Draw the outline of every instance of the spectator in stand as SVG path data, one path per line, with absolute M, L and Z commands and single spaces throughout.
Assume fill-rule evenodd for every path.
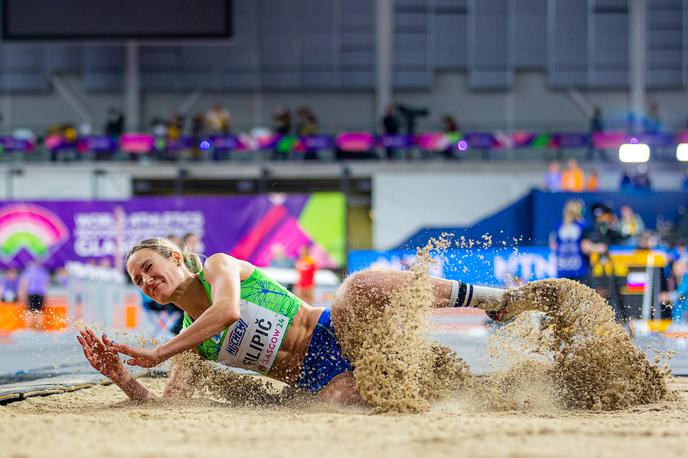
M 166 123 L 166 129 L 167 139 L 171 141 L 176 141 L 180 139 L 183 132 L 184 124 L 184 118 L 181 114 L 177 112 L 173 112 L 167 120 Z
M 646 133 L 651 134 L 656 134 L 661 133 L 662 129 L 662 122 L 661 117 L 659 113 L 658 103 L 655 101 L 651 101 L 649 109 L 645 121 L 644 129 Z
M 688 318 L 688 261 L 684 258 L 678 258 L 673 264 L 672 272 L 676 280 L 676 289 L 672 291 L 664 291 L 659 294 L 659 299 L 664 305 L 672 304 L 671 308 L 672 312 L 672 321 L 678 323 L 685 323 Z
M 277 243 L 271 246 L 271 251 L 272 257 L 270 263 L 270 267 L 281 268 L 293 268 L 294 264 L 293 260 L 289 259 L 286 255 L 284 245 Z
M 203 243 L 199 235 L 192 232 L 187 232 L 182 238 L 181 242 L 178 246 L 183 249 L 186 247 L 190 252 L 201 255 L 203 254 L 205 248 Z
M 563 220 L 557 231 L 550 248 L 556 253 L 558 277 L 577 280 L 582 282 L 586 280 L 588 273 L 588 261 L 585 256 L 583 251 L 582 244 L 583 237 L 585 230 L 585 221 L 583 217 L 583 202 L 577 199 L 566 201 L 563 211 Z
M 688 171 L 684 171 L 681 183 L 681 191 L 686 192 L 688 191 Z
M 596 148 L 594 144 L 593 137 L 597 134 L 603 133 L 604 129 L 602 118 L 602 112 L 599 106 L 595 106 L 593 112 L 592 118 L 590 120 L 588 147 L 586 157 L 587 160 L 593 160 L 596 152 L 599 155 L 600 159 L 606 162 L 608 159 L 605 149 Z
M 652 186 L 651 185 L 651 179 L 647 165 L 640 165 L 637 170 L 635 175 L 632 178 L 632 184 L 635 190 L 644 191 L 650 191 Z
M 455 153 L 455 146 L 458 141 L 459 131 L 460 133 L 459 125 L 458 121 L 451 115 L 447 114 L 442 117 L 443 132 L 449 136 L 452 140 L 450 144 L 443 152 L 444 157 L 448 159 L 456 158 Z
M 386 108 L 382 121 L 383 133 L 386 135 L 395 136 L 400 134 L 401 126 L 401 121 L 398 115 L 394 104 L 389 104 Z M 397 154 L 395 149 L 387 146 L 386 151 L 386 158 L 389 160 L 396 158 Z
M 118 137 L 122 135 L 124 131 L 124 117 L 122 111 L 114 107 L 110 107 L 108 110 L 104 130 L 106 135 L 112 137 Z
M 273 125 L 273 130 L 275 134 L 282 135 L 290 135 L 292 130 L 292 126 L 291 113 L 287 108 L 283 107 L 278 107 L 274 112 L 272 117 Z
M 292 135 L 292 117 L 290 112 L 287 108 L 279 107 L 274 111 L 272 119 L 273 123 L 273 132 L 280 136 L 273 149 L 271 157 L 274 160 L 287 160 L 298 140 Z
M 599 175 L 597 170 L 593 169 L 588 175 L 586 182 L 586 191 L 591 192 L 598 191 L 599 189 Z
M 567 165 L 562 174 L 562 190 L 569 192 L 581 192 L 584 190 L 585 182 L 585 176 L 583 171 L 580 167 L 575 159 L 572 158 L 567 161 Z
M 602 296 L 607 298 L 610 304 L 615 310 L 616 319 L 624 322 L 630 317 L 624 307 L 620 290 L 621 286 L 614 267 L 613 260 L 609 254 L 609 246 L 620 244 L 624 239 L 618 227 L 618 222 L 610 207 L 603 204 L 595 204 L 592 208 L 592 213 L 594 217 L 594 225 L 585 231 L 581 244 L 582 253 L 589 259 L 588 264 L 593 271 L 590 278 L 591 284 Z
M 68 287 L 70 280 L 69 274 L 66 268 L 64 266 L 56 269 L 53 280 L 53 285 L 61 287 Z
M 310 246 L 302 246 L 299 257 L 295 264 L 298 276 L 297 285 L 296 283 L 294 293 L 306 303 L 313 304 L 314 296 L 315 272 L 316 274 L 318 268 L 314 259 L 310 254 Z
M 226 109 L 222 107 L 219 103 L 215 103 L 211 109 L 206 114 L 205 124 L 210 133 L 224 135 L 230 134 L 231 126 L 232 121 L 230 112 Z
M 622 206 L 620 211 L 621 213 L 620 228 L 622 236 L 625 238 L 625 244 L 635 246 L 637 245 L 640 236 L 645 230 L 645 226 L 641 217 L 636 213 L 633 210 L 629 205 Z
M 545 190 L 552 192 L 557 192 L 562 190 L 562 176 L 560 164 L 558 161 L 551 161 L 549 164 L 547 173 L 545 175 Z
M 314 135 L 318 134 L 319 127 L 317 118 L 313 112 L 309 107 L 302 107 L 297 110 L 297 117 L 298 121 L 296 127 L 296 134 L 301 137 Z M 317 149 L 309 148 L 305 150 L 304 160 L 317 160 Z
M 296 134 L 300 136 L 305 136 L 316 135 L 318 132 L 318 123 L 317 118 L 309 107 L 300 107 L 297 111 L 297 117 Z
M 17 301 L 18 297 L 18 288 L 19 284 L 18 273 L 17 269 L 14 268 L 10 268 L 5 271 L 5 274 L 0 285 L 0 302 L 12 303 Z
M 200 143 L 205 131 L 205 117 L 203 113 L 199 112 L 192 117 L 191 124 L 191 135 L 193 139 L 192 160 L 199 160 L 203 157 L 203 152 L 200 148 Z
M 19 281 L 19 286 L 18 290 L 20 301 L 27 306 L 28 311 L 27 322 L 28 326 L 36 328 L 42 326 L 42 313 L 47 289 L 50 283 L 50 274 L 46 268 L 36 261 L 32 261 L 21 274 Z

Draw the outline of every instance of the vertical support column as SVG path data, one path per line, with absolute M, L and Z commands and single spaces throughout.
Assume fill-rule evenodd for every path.
M 376 111 L 374 124 L 377 120 L 384 113 L 386 106 L 392 102 L 392 66 L 393 44 L 393 0 L 377 0 L 376 29 L 376 71 L 375 107 Z
M 139 48 L 138 43 L 134 40 L 128 40 L 126 46 L 124 91 L 125 107 L 126 131 L 130 132 L 134 132 L 141 128 L 140 115 L 141 117 L 140 100 L 140 84 L 139 61 Z
M 629 55 L 630 73 L 629 77 L 630 89 L 630 108 L 635 118 L 636 122 L 635 128 L 640 128 L 640 118 L 645 115 L 646 99 L 646 66 L 647 44 L 646 22 L 647 10 L 647 0 L 630 0 L 629 7 Z

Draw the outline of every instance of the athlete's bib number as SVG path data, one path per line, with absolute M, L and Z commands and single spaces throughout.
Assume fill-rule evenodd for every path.
M 287 329 L 289 320 L 286 316 L 280 314 L 261 307 L 242 299 L 240 303 L 240 319 L 229 328 L 225 338 L 222 343 L 218 357 L 218 362 L 231 366 L 259 372 L 265 374 L 271 369 Z

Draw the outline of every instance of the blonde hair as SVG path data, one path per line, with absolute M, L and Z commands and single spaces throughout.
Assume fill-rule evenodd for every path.
M 570 224 L 579 219 L 581 215 L 581 211 L 583 207 L 583 203 L 577 199 L 573 199 L 566 202 L 563 211 L 563 220 L 564 224 Z
M 166 258 L 171 257 L 172 253 L 177 252 L 181 254 L 184 265 L 191 273 L 197 273 L 201 271 L 203 267 L 202 261 L 199 255 L 188 250 L 187 246 L 181 247 L 172 241 L 166 238 L 152 238 L 143 240 L 132 247 L 126 257 L 125 262 L 127 262 L 133 254 L 142 249 L 151 249 Z

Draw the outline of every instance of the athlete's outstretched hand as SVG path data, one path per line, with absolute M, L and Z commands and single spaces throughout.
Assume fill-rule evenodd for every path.
M 127 359 L 126 364 L 132 366 L 137 366 L 147 368 L 151 368 L 161 363 L 166 359 L 161 357 L 156 349 L 149 349 L 132 347 L 125 344 L 118 344 L 111 342 L 107 345 L 111 350 L 132 357 L 128 361 Z
M 108 378 L 115 382 L 127 376 L 128 372 L 118 357 L 117 352 L 111 349 L 108 344 L 112 344 L 103 333 L 102 342 L 91 329 L 87 328 L 80 331 L 80 335 L 77 339 L 83 348 L 84 355 L 92 366 L 95 369 Z

